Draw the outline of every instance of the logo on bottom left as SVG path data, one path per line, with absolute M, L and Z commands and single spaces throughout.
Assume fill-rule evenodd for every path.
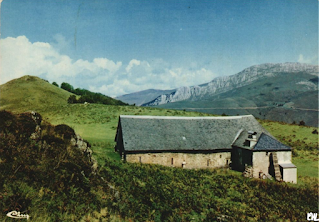
M 21 214 L 20 212 L 14 211 L 12 211 L 6 214 L 8 215 L 6 216 L 17 219 L 21 219 L 26 218 L 28 221 L 30 217 L 28 214 Z

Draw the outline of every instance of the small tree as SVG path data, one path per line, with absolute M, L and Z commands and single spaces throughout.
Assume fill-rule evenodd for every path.
M 59 85 L 55 82 L 53 82 L 52 85 L 59 87 Z

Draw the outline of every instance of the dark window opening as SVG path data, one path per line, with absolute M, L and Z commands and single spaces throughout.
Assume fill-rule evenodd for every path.
M 209 166 L 210 162 L 210 160 L 207 160 L 207 166 Z
M 171 158 L 171 165 L 173 165 L 173 158 Z
M 139 156 L 139 161 L 141 164 L 141 156 Z

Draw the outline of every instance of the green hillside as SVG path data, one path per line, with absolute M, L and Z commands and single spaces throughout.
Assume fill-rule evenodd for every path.
M 22 180 L 23 188 L 19 189 L 13 184 L 1 184 L 0 199 L 6 191 L 14 196 L 14 190 L 18 191 L 19 195 L 14 197 L 6 197 L 8 201 L 17 200 L 22 195 L 25 201 L 23 204 L 28 213 L 35 215 L 44 214 L 45 221 L 81 221 L 100 221 L 174 221 L 210 221 L 214 220 L 247 221 L 277 221 L 281 220 L 298 221 L 305 220 L 306 212 L 318 212 L 318 128 L 260 120 L 261 124 L 272 134 L 282 142 L 294 148 L 293 162 L 298 168 L 298 185 L 243 178 L 240 173 L 231 171 L 186 170 L 169 168 L 163 166 L 122 163 L 118 154 L 114 152 L 114 140 L 119 115 L 156 115 L 179 116 L 203 116 L 208 114 L 178 110 L 168 110 L 155 108 L 128 106 L 120 106 L 97 104 L 68 104 L 66 100 L 71 94 L 38 78 L 32 77 L 24 77 L 0 86 L 0 109 L 12 111 L 16 113 L 33 110 L 39 111 L 44 121 L 54 125 L 66 124 L 73 128 L 75 132 L 90 142 L 94 157 L 98 160 L 99 165 L 98 176 L 104 178 L 107 184 L 95 179 L 83 185 L 89 186 L 91 191 L 82 198 L 78 197 L 83 191 L 75 186 L 64 195 L 60 192 L 47 189 L 36 184 L 29 183 L 28 177 Z M 64 187 L 73 186 L 67 180 Z M 16 144 L 17 150 L 26 145 Z M 72 176 L 66 167 L 65 175 Z M 3 204 L 1 211 L 5 213 L 6 209 Z M 28 102 L 16 103 L 21 100 Z M 120 196 L 114 196 L 118 191 Z M 44 194 L 36 196 L 38 192 Z M 93 201 L 88 202 L 86 197 Z M 22 94 L 20 87 L 24 90 Z M 50 211 L 51 206 L 55 207 Z M 45 202 L 45 206 L 40 205 Z
M 78 88 L 74 90 L 72 86 L 67 83 L 62 83 L 71 87 L 72 87 L 72 90 L 67 90 L 59 87 L 55 85 L 51 84 L 47 81 L 35 76 L 24 76 L 14 80 L 0 86 L 0 95 L 1 109 L 5 109 L 12 110 L 16 112 L 23 112 L 31 110 L 42 112 L 46 110 L 50 107 L 63 106 L 69 103 L 85 103 L 83 102 L 98 103 L 120 105 L 124 105 L 126 104 L 120 101 L 104 95 L 100 93 L 95 93 L 88 90 Z M 74 98 L 71 102 L 70 98 Z
M 13 80 L 7 83 L 0 86 L 0 101 L 1 109 L 5 109 L 12 110 L 18 112 L 22 112 L 30 110 L 42 111 L 44 107 L 51 106 L 59 106 L 67 104 L 67 100 L 72 93 L 63 90 L 58 87 L 51 84 L 40 78 L 32 76 L 24 76 L 20 78 Z

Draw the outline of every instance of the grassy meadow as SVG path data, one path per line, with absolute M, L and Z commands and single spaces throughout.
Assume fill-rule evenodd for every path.
M 19 188 L 12 179 L 12 184 L 4 184 L 0 182 L 0 199 L 11 194 L 13 198 L 22 199 L 14 193 L 19 191 L 26 201 L 24 206 L 32 217 L 30 221 L 301 221 L 305 220 L 307 212 L 318 212 L 318 196 L 319 164 L 318 153 L 319 141 L 318 128 L 280 123 L 271 121 L 259 120 L 262 125 L 273 135 L 282 142 L 293 147 L 293 162 L 298 168 L 298 184 L 278 183 L 279 182 L 244 178 L 241 173 L 230 170 L 187 170 L 154 165 L 125 163 L 121 162 L 119 155 L 114 152 L 114 139 L 117 127 L 119 115 L 149 115 L 172 116 L 210 116 L 210 114 L 144 107 L 104 105 L 100 104 L 67 104 L 69 93 L 38 78 L 25 78 L 0 86 L 0 109 L 19 113 L 33 110 L 40 113 L 44 121 L 54 125 L 65 124 L 71 127 L 92 145 L 93 154 L 99 164 L 98 172 L 87 180 L 83 181 L 83 185 L 89 192 L 75 184 L 69 190 L 67 181 L 64 186 L 66 193 L 59 192 L 60 187 L 51 190 L 40 183 L 35 185 L 27 178 L 23 179 L 24 188 Z M 66 169 L 61 169 L 65 176 L 73 179 L 73 172 Z M 0 220 L 12 221 L 6 217 L 0 214 Z M 55 177 L 60 178 L 63 174 L 54 173 Z M 37 86 L 28 91 L 33 84 Z M 0 158 L 0 164 L 4 162 Z M 4 208 L 0 211 L 5 212 Z

